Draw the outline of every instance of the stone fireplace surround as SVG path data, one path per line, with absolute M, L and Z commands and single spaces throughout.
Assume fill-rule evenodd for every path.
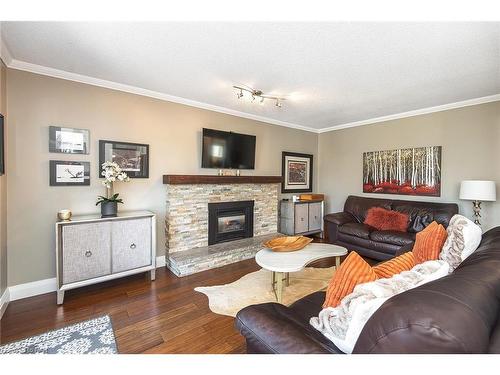
M 166 240 L 166 264 L 178 276 L 183 276 L 228 264 L 253 257 L 257 251 L 262 248 L 262 243 L 277 236 L 278 220 L 278 191 L 281 177 L 275 176 L 170 176 L 164 176 L 164 182 L 166 186 L 166 218 L 165 222 Z M 254 212 L 253 237 L 208 246 L 208 203 L 243 201 L 254 200 Z

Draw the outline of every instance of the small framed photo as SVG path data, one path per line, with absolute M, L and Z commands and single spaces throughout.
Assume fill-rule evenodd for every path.
M 58 153 L 81 154 L 89 154 L 89 130 L 83 129 L 77 129 L 53 126 L 49 126 L 49 152 Z
M 142 144 L 123 142 L 104 140 L 99 140 L 99 162 L 100 168 L 99 176 L 102 177 L 102 165 L 105 161 L 116 162 L 130 178 L 149 178 L 149 144 Z
M 78 162 L 54 160 L 50 160 L 50 186 L 83 186 L 90 185 L 90 162 Z
M 1 113 L 0 116 L 0 175 L 4 175 L 5 173 L 5 156 L 4 158 L 5 151 L 5 147 L 4 142 L 5 144 L 4 133 L 4 117 Z
M 289 152 L 284 151 L 282 154 L 282 193 L 299 193 L 312 192 L 313 170 L 313 155 Z

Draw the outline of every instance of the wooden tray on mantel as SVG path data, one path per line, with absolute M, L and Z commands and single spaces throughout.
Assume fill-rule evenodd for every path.
M 273 251 L 278 252 L 291 252 L 299 250 L 303 248 L 313 241 L 313 239 L 307 237 L 301 236 L 286 236 L 282 237 L 275 238 L 267 241 L 262 244 L 267 248 Z

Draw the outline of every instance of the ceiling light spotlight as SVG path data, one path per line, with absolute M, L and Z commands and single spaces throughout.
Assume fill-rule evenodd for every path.
M 274 96 L 270 95 L 265 95 L 261 90 L 257 90 L 249 87 L 243 86 L 236 86 L 236 85 L 232 87 L 239 91 L 237 93 L 237 98 L 240 99 L 244 96 L 244 92 L 250 93 L 252 103 L 254 103 L 257 98 L 261 100 L 256 101 L 260 104 L 264 104 L 265 99 L 275 100 L 276 102 L 275 106 L 281 109 L 282 105 L 282 101 L 287 99 L 283 97 Z

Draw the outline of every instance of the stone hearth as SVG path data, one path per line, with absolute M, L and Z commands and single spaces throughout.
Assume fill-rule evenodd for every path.
M 262 243 L 266 241 L 281 235 L 276 233 L 269 234 L 212 245 L 173 253 L 167 257 L 167 266 L 172 272 L 178 276 L 184 276 L 244 260 L 252 258 L 262 247 Z
M 257 251 L 261 249 L 264 241 L 277 236 L 278 218 L 278 183 L 224 183 L 219 184 L 167 184 L 166 215 L 165 227 L 166 233 L 166 264 L 177 276 L 182 276 L 232 263 L 253 257 Z M 208 246 L 208 203 L 243 201 L 254 200 L 254 210 L 253 237 Z

